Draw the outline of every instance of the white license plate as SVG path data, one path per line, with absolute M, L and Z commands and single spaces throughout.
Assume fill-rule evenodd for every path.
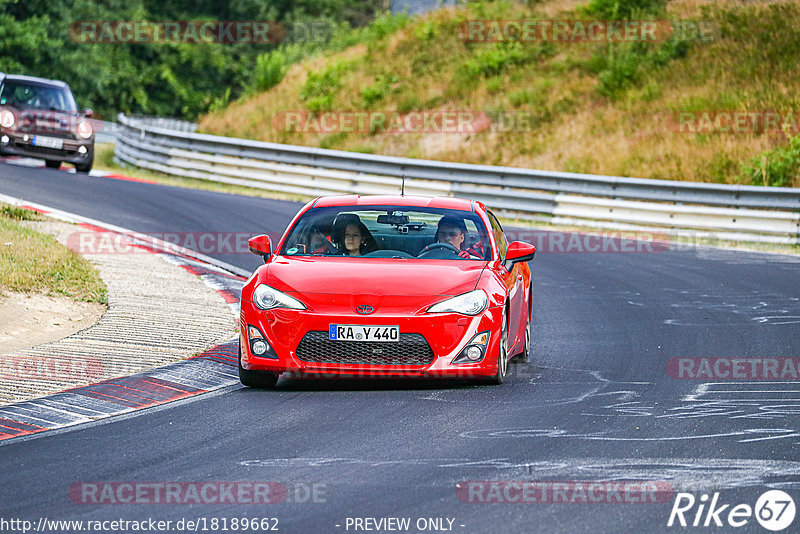
M 378 342 L 399 342 L 399 326 L 378 326 L 356 325 L 329 324 L 329 339 L 336 341 Z
M 33 136 L 32 145 L 38 146 L 57 149 L 61 149 L 63 146 L 63 140 L 56 138 L 45 137 L 39 136 Z

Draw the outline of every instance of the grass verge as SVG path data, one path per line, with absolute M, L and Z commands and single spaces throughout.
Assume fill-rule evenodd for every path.
M 51 296 L 65 296 L 77 301 L 94 302 L 108 304 L 107 290 L 98 273 L 89 261 L 56 241 L 53 237 L 42 234 L 23 224 L 22 221 L 42 221 L 46 219 L 33 211 L 0 203 L 0 294 L 5 290 L 29 293 L 41 293 Z

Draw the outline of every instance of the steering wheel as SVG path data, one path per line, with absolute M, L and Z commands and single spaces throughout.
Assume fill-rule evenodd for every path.
M 449 243 L 437 242 L 426 246 L 422 250 L 417 256 L 418 258 L 430 252 L 438 250 L 445 250 L 454 254 L 458 255 L 461 251 L 453 245 Z

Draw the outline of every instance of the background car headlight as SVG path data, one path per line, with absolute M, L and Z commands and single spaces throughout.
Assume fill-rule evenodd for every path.
M 265 284 L 261 284 L 254 289 L 253 300 L 257 307 L 261 309 L 266 310 L 277 308 L 285 308 L 302 310 L 306 309 L 305 305 L 296 299 Z
M 429 313 L 458 313 L 473 316 L 485 310 L 488 303 L 488 299 L 486 293 L 481 290 L 476 290 L 449 299 L 432 306 L 426 311 Z
M 78 124 L 77 129 L 77 135 L 83 139 L 88 139 L 92 136 L 93 130 L 91 125 L 89 122 L 83 121 Z
M 15 120 L 14 114 L 7 110 L 2 110 L 0 113 L 0 125 L 4 128 L 9 128 L 13 127 Z

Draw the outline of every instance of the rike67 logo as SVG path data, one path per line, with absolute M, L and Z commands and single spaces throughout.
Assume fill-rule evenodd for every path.
M 719 503 L 720 494 L 716 491 L 711 498 L 706 494 L 702 494 L 698 500 L 692 493 L 678 493 L 670 514 L 667 526 L 720 527 L 727 526 L 736 528 L 747 525 L 754 517 L 763 528 L 776 532 L 786 529 L 793 523 L 796 512 L 795 504 L 791 496 L 781 490 L 769 490 L 761 495 L 757 500 L 754 507 L 744 503 L 734 505 Z

